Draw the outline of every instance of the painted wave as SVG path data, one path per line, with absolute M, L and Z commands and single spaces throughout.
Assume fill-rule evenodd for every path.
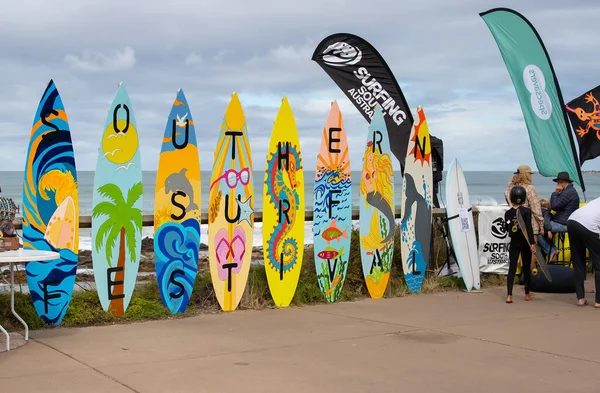
M 29 262 L 26 266 L 26 274 L 33 304 L 37 313 L 45 323 L 59 325 L 67 311 L 71 299 L 76 277 L 77 263 L 78 265 L 77 255 L 67 249 L 56 249 L 43 238 L 43 234 L 36 230 L 33 235 L 24 235 L 24 241 L 29 243 L 37 250 L 59 252 L 60 258 L 55 260 Z
M 350 209 L 352 205 L 351 184 L 351 180 L 348 178 L 338 181 L 332 181 L 333 178 L 338 176 L 337 171 L 327 170 L 321 178 L 315 181 L 314 196 L 314 224 L 315 230 L 314 235 L 317 236 L 326 228 L 329 220 L 329 210 L 327 204 L 327 193 L 331 190 L 340 190 L 341 194 L 336 194 L 334 198 L 341 203 L 336 207 L 346 206 Z M 351 215 L 338 217 L 338 227 L 343 230 L 345 223 L 351 224 Z
M 155 237 L 155 255 L 157 278 L 162 300 L 166 307 L 173 313 L 184 312 L 191 297 L 198 267 L 198 260 L 200 241 L 200 227 L 198 221 L 192 218 L 181 223 L 166 223 L 159 227 Z

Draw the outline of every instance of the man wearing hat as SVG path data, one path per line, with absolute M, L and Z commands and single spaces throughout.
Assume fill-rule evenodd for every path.
M 552 193 L 550 200 L 551 207 L 555 212 L 550 222 L 553 233 L 558 232 L 567 232 L 567 221 L 572 213 L 579 208 L 580 202 L 579 196 L 573 185 L 573 181 L 567 172 L 560 172 L 553 181 L 557 183 L 556 191 Z M 543 250 L 547 255 L 551 255 L 550 260 L 553 260 L 558 250 L 553 246 L 551 246 L 547 240 L 541 237 L 538 241 Z

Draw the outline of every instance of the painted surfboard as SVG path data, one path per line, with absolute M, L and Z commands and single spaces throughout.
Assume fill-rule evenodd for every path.
M 132 105 L 125 87 L 121 82 L 110 107 L 99 147 L 93 187 L 92 236 L 92 257 L 95 281 L 99 298 L 103 309 L 111 312 L 116 316 L 123 316 L 132 297 L 137 277 L 141 248 L 143 197 L 142 171 L 137 128 Z
M 314 187 L 314 210 L 313 218 L 314 257 L 318 284 L 327 301 L 335 303 L 340 297 L 347 270 L 350 250 L 350 236 L 352 228 L 352 202 L 350 160 L 346 132 L 340 110 L 336 101 L 334 101 L 323 129 L 320 149 L 318 154 Z
M 417 117 L 412 127 L 405 164 L 402 189 L 401 210 L 401 251 L 403 271 L 407 286 L 411 292 L 415 293 L 420 291 L 429 259 L 432 224 L 432 210 L 433 206 L 432 195 L 433 182 L 431 160 L 431 141 L 423 108 L 419 106 L 417 110 Z
M 362 270 L 370 296 L 375 299 L 381 298 L 388 284 L 393 256 L 395 227 L 394 204 L 394 180 L 392 158 L 387 129 L 381 107 L 376 106 L 370 126 L 366 145 L 363 155 L 363 162 L 360 185 L 359 213 L 360 217 L 360 243 Z
M 208 228 L 209 242 L 209 258 L 211 277 L 215 293 L 221 308 L 225 311 L 235 310 L 241 299 L 247 282 L 251 261 L 254 226 L 254 194 L 253 171 L 250 145 L 248 139 L 248 131 L 243 110 L 237 95 L 234 91 L 225 113 L 214 157 L 213 170 L 210 183 Z
M 164 305 L 174 314 L 184 312 L 192 294 L 197 273 L 200 244 L 201 198 L 200 167 L 194 121 L 184 91 L 179 89 L 168 117 L 159 158 L 154 203 L 154 257 L 159 291 Z
M 70 303 L 76 278 L 79 244 L 79 215 L 78 188 L 75 159 L 67 115 L 55 84 L 50 80 L 38 106 L 33 122 L 26 159 L 23 188 L 23 249 L 58 252 L 60 257 L 54 260 L 29 262 L 26 266 L 26 276 L 34 307 L 39 317 L 47 324 L 60 325 Z
M 273 127 L 267 155 L 263 192 L 263 238 L 264 262 L 269 288 L 275 304 L 279 307 L 287 307 L 293 298 L 297 285 L 300 273 L 303 255 L 304 243 L 305 204 L 304 195 L 304 178 L 298 133 L 292 111 L 287 98 L 284 97 Z
M 536 247 L 535 259 L 532 262 L 532 270 L 535 270 L 534 262 L 538 266 L 549 282 L 552 282 L 552 278 L 547 264 L 546 263 L 545 258 L 542 252 L 541 247 Z M 529 246 L 531 246 L 528 239 L 527 229 L 525 221 L 521 215 L 519 210 L 517 210 L 517 216 L 518 224 L 523 233 L 524 236 Z
M 445 191 L 446 207 L 450 235 L 453 247 L 461 274 L 468 292 L 473 289 L 480 290 L 479 257 L 471 204 L 466 181 L 463 171 L 457 159 L 453 159 L 447 174 Z

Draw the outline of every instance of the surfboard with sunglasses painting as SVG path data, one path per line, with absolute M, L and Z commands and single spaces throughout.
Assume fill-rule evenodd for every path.
M 208 232 L 209 242 L 209 260 L 211 277 L 215 293 L 221 308 L 225 311 L 231 311 L 236 309 L 244 292 L 250 267 L 253 242 L 254 220 L 254 195 L 251 153 L 245 116 L 238 95 L 234 92 L 225 113 L 215 153 L 209 193 Z

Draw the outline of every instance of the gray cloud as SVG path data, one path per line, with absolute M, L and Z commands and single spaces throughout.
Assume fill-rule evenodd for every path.
M 370 41 L 383 55 L 398 80 L 413 112 L 421 104 L 427 114 L 431 132 L 444 140 L 447 166 L 456 156 L 466 170 L 511 170 L 519 163 L 535 164 L 517 97 L 493 37 L 478 13 L 498 5 L 496 1 L 484 0 L 400 2 L 396 0 L 379 0 L 376 8 L 357 1 L 307 0 L 302 2 L 242 1 L 145 1 L 142 8 L 128 2 L 111 0 L 85 4 L 72 0 L 56 0 L 50 9 L 43 0 L 10 3 L 0 20 L 0 50 L 0 157 L 0 170 L 22 169 L 32 120 L 46 83 L 52 78 L 57 85 L 67 111 L 74 140 L 77 164 L 81 170 L 93 170 L 107 111 L 120 81 L 124 82 L 130 94 L 141 139 L 142 162 L 145 170 L 156 170 L 161 137 L 177 89 L 182 87 L 189 101 L 200 143 L 201 169 L 210 170 L 218 131 L 231 93 L 237 90 L 246 114 L 255 169 L 264 169 L 267 143 L 283 95 L 290 100 L 300 135 L 306 169 L 314 169 L 322 129 L 332 99 L 340 104 L 348 133 L 353 169 L 359 169 L 368 125 L 326 74 L 310 58 L 319 40 L 334 32 L 352 32 Z M 555 0 L 523 2 L 517 0 L 505 2 L 529 18 L 541 34 L 554 64 L 566 102 L 599 83 L 594 66 L 600 57 L 594 50 L 593 37 L 582 32 L 579 26 L 594 26 L 600 5 L 582 1 L 567 3 Z M 583 169 L 600 169 L 599 163 L 586 163 Z

